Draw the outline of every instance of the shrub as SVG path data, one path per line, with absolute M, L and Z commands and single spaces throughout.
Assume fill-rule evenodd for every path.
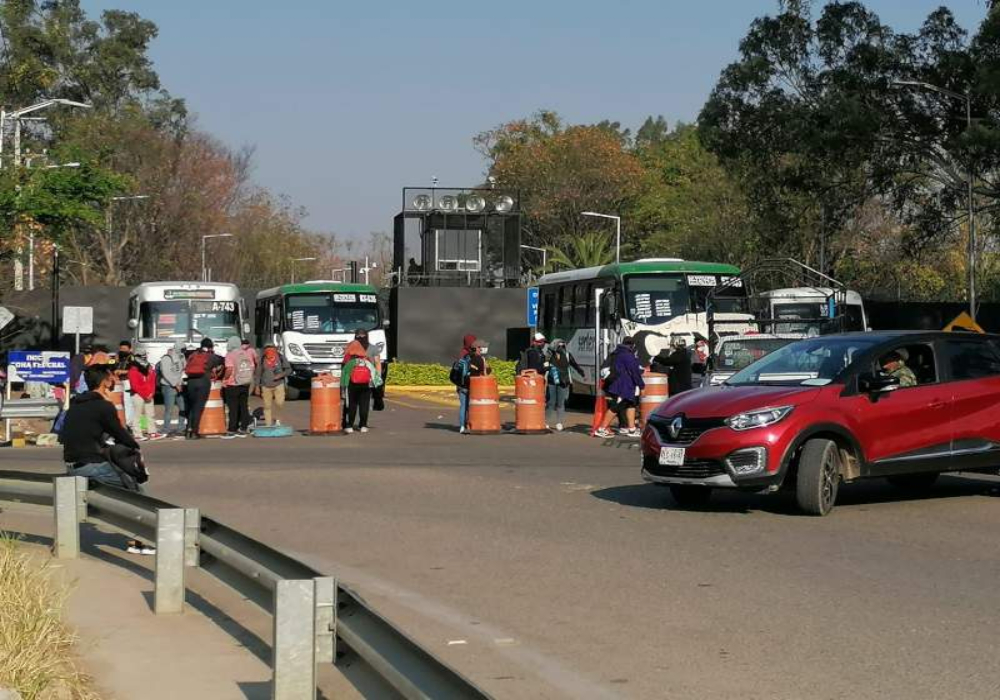
M 450 365 L 413 363 L 398 361 L 391 363 L 389 368 L 388 381 L 388 386 L 450 386 Z M 488 360 L 500 386 L 513 386 L 515 361 Z

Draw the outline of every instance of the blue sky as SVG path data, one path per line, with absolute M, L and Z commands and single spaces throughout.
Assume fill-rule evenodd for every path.
M 442 185 L 465 186 L 481 181 L 485 165 L 471 144 L 476 133 L 542 108 L 554 109 L 572 123 L 592 123 L 608 117 L 634 128 L 649 114 L 663 114 L 669 122 L 694 120 L 722 68 L 736 57 L 737 45 L 754 17 L 776 11 L 778 0 L 580 0 L 557 2 L 510 0 L 502 3 L 311 0 L 117 0 L 82 0 L 91 14 L 110 7 L 135 11 L 158 24 L 161 33 L 150 51 L 165 88 L 186 99 L 200 126 L 232 146 L 256 146 L 256 181 L 308 210 L 307 226 L 342 237 L 365 238 L 370 230 L 390 231 L 403 186 L 428 185 L 435 175 Z M 985 0 L 868 0 L 867 5 L 898 31 L 913 31 L 934 8 L 947 3 L 967 30 L 974 31 L 985 13 Z

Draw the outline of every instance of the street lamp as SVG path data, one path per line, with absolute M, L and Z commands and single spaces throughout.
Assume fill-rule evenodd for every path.
M 970 153 L 967 170 L 967 200 L 969 224 L 969 235 L 967 257 L 969 315 L 975 323 L 976 313 L 975 269 L 976 245 L 975 214 L 974 201 L 974 181 L 973 160 Z M 937 86 L 923 81 L 895 80 L 892 85 L 900 86 L 913 87 L 937 93 L 965 103 L 966 113 L 967 131 L 972 129 L 971 92 L 961 93 Z
M 316 261 L 318 259 L 315 257 L 302 257 L 291 259 L 291 282 L 295 284 L 295 263 L 298 262 Z
M 20 125 L 25 115 L 54 106 L 59 105 L 90 109 L 93 105 L 60 98 L 46 100 L 22 109 L 9 112 L 0 108 L 0 167 L 2 167 L 3 142 L 5 134 L 6 121 L 9 117 L 14 120 L 15 127 L 14 138 L 14 163 L 16 167 L 21 164 L 20 134 Z
M 203 283 L 208 281 L 208 272 L 206 264 L 206 242 L 208 239 L 219 238 L 231 238 L 235 234 L 227 233 L 220 234 L 208 234 L 201 237 L 202 279 Z
M 611 219 L 615 220 L 616 224 L 616 263 L 620 263 L 621 224 L 621 220 L 620 216 L 587 211 L 582 213 L 583 216 L 586 216 Z
M 542 268 L 544 273 L 547 267 L 547 250 L 546 248 L 527 245 L 522 243 L 519 248 L 531 250 L 538 251 L 542 253 Z

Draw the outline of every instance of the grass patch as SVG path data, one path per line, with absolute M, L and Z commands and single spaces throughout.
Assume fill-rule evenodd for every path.
M 67 698 L 74 700 L 97 700 L 99 696 L 91 689 L 89 680 L 77 666 L 72 653 L 75 637 L 63 626 L 62 613 L 68 591 L 55 580 L 50 563 L 31 557 L 19 549 L 18 541 L 0 532 L 0 688 L 15 690 L 26 700 L 51 700 Z

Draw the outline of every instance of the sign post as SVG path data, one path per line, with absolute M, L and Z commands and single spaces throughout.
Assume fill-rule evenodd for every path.
M 80 334 L 93 334 L 93 307 L 79 307 L 67 306 L 63 308 L 62 327 L 62 334 L 75 334 L 75 353 L 79 355 L 80 349 Z

